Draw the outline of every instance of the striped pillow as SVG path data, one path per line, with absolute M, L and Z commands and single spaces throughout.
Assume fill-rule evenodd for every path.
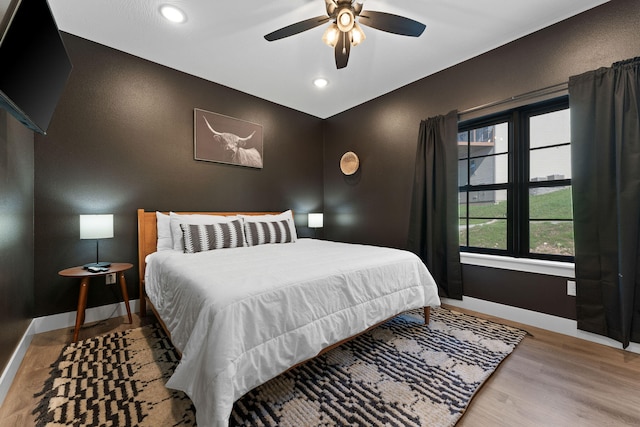
M 216 249 L 240 247 L 245 246 L 245 239 L 241 220 L 238 219 L 227 223 L 203 224 L 179 224 L 182 230 L 184 243 L 184 253 L 194 253 Z
M 289 243 L 293 241 L 288 219 L 285 219 L 280 221 L 264 222 L 245 222 L 245 232 L 246 240 L 249 246 L 272 243 Z

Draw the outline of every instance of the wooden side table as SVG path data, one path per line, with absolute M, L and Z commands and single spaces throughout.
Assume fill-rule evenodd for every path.
M 85 269 L 81 266 L 74 267 L 63 270 L 57 274 L 64 277 L 81 278 L 77 311 L 73 342 L 77 341 L 80 328 L 84 323 L 85 317 L 85 311 L 89 284 L 92 277 L 102 277 L 116 272 L 127 311 L 129 323 L 132 323 L 131 311 L 130 310 L 129 301 L 124 272 L 134 266 L 129 263 L 112 263 L 108 271 L 93 273 Z

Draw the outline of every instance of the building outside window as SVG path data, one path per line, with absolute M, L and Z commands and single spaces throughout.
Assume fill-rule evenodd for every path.
M 567 97 L 512 110 L 499 114 L 459 123 L 458 137 L 459 223 L 461 250 L 466 251 L 520 257 L 573 261 L 573 218 L 571 196 L 570 116 Z

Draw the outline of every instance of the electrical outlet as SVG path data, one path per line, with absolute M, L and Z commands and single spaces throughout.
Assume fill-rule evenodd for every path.
M 567 280 L 567 295 L 570 296 L 576 296 L 576 282 L 572 280 Z
M 108 273 L 110 274 L 106 274 L 105 279 L 106 279 L 106 283 L 107 285 L 116 283 L 116 273 Z

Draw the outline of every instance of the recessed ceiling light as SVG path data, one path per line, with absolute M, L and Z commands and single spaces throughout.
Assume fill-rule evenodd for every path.
M 318 78 L 313 81 L 313 82 L 315 86 L 319 88 L 323 88 L 327 86 L 329 82 L 328 81 L 327 79 L 323 78 Z
M 175 6 L 171 5 L 163 5 L 160 7 L 160 11 L 164 18 L 172 22 L 177 23 L 182 23 L 186 21 L 186 16 L 184 12 Z

